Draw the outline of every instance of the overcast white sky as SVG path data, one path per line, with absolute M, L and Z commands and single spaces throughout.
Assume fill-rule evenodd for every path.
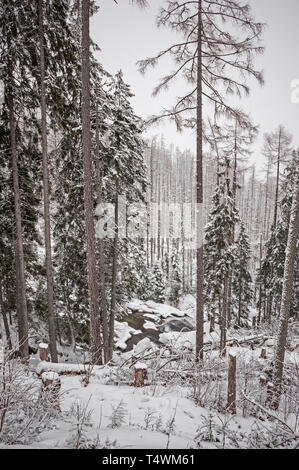
M 131 6 L 129 0 L 118 0 L 118 5 L 112 0 L 98 0 L 101 9 L 92 20 L 91 27 L 92 38 L 102 50 L 97 55 L 106 70 L 113 74 L 122 69 L 125 81 L 129 84 L 134 95 L 132 102 L 136 114 L 144 118 L 159 111 L 161 107 L 170 105 L 175 97 L 182 94 L 179 83 L 172 87 L 170 91 L 155 98 L 150 95 L 159 78 L 173 69 L 171 60 L 166 60 L 144 76 L 137 71 L 136 61 L 151 56 L 173 42 L 175 35 L 166 28 L 158 29 L 155 23 L 155 17 L 164 0 L 149 0 L 150 8 L 143 10 Z M 250 97 L 243 100 L 239 107 L 250 113 L 256 124 L 260 125 L 261 135 L 254 147 L 253 159 L 257 162 L 258 168 L 262 168 L 261 146 L 263 133 L 274 130 L 279 124 L 283 124 L 294 136 L 294 144 L 299 147 L 299 104 L 291 103 L 291 81 L 299 77 L 299 0 L 250 0 L 256 20 L 268 23 L 264 34 L 265 52 L 258 60 L 258 66 L 264 70 L 265 85 L 262 89 L 256 85 L 252 86 Z M 183 150 L 187 148 L 195 150 L 195 135 L 190 133 L 178 134 L 174 126 L 166 121 L 158 127 L 154 127 L 149 131 L 150 135 L 164 133 L 167 143 L 173 143 Z

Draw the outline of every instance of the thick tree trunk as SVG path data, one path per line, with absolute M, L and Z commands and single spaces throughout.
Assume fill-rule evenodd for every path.
M 29 356 L 28 337 L 28 318 L 26 292 L 25 269 L 23 246 L 23 238 L 22 227 L 21 208 L 19 183 L 18 160 L 16 138 L 16 127 L 14 105 L 14 101 L 11 89 L 13 82 L 13 75 L 11 69 L 9 73 L 10 84 L 7 95 L 8 101 L 10 128 L 11 150 L 12 166 L 13 182 L 14 200 L 15 220 L 16 240 L 15 244 L 16 250 L 16 263 L 18 267 L 18 289 L 17 287 L 19 302 L 19 329 L 18 334 L 19 344 L 19 348 L 22 359 L 27 360 Z
M 87 258 L 89 297 L 91 340 L 92 363 L 96 364 L 102 364 L 102 358 L 100 330 L 100 323 L 97 274 L 95 246 L 94 209 L 94 202 L 92 182 L 91 136 L 90 124 L 91 120 L 90 105 L 90 41 L 89 30 L 90 0 L 84 0 L 82 3 L 82 143 L 84 176 L 84 201 L 85 223 Z
M 108 343 L 109 342 L 108 335 L 108 315 L 106 295 L 105 263 L 104 252 L 104 241 L 100 234 L 98 241 L 99 270 L 100 291 L 101 295 L 101 318 L 103 337 L 103 341 L 104 357 L 106 363 L 109 360 Z M 96 114 L 96 160 L 95 164 L 96 168 L 97 190 L 97 204 L 100 208 L 102 204 L 102 172 L 100 158 L 99 126 L 98 105 L 97 103 Z
M 43 12 L 43 0 L 39 0 L 38 4 L 39 12 L 39 29 L 40 51 L 40 61 L 41 83 L 40 95 L 41 111 L 42 148 L 43 170 L 43 187 L 44 209 L 44 222 L 46 261 L 47 293 L 48 313 L 49 341 L 49 346 L 52 362 L 58 362 L 56 342 L 56 332 L 54 306 L 54 291 L 53 278 L 52 255 L 50 216 L 49 187 L 49 178 L 47 140 L 46 95 L 45 80 L 45 62 Z
M 273 409 L 277 409 L 279 405 L 281 390 L 285 352 L 288 329 L 288 323 L 291 305 L 294 276 L 294 270 L 299 227 L 299 180 L 297 175 L 297 180 L 295 184 L 290 220 L 284 272 L 283 288 L 280 314 L 279 327 L 275 351 L 274 374 L 274 383 L 273 396 L 271 405 Z M 298 159 L 296 164 L 299 164 Z
M 202 1 L 198 0 L 198 47 L 197 70 L 197 125 L 196 162 L 196 178 L 197 208 L 196 212 L 197 216 L 197 245 L 196 249 L 197 259 L 197 275 L 196 298 L 196 360 L 203 359 L 203 344 L 204 322 L 203 289 L 203 280 L 204 276 L 203 267 L 203 206 L 203 128 L 202 105 Z

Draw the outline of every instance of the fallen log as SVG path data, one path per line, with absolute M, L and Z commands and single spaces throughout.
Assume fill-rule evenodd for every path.
M 103 370 L 106 366 L 93 366 L 89 364 L 78 364 L 58 363 L 54 363 L 43 361 L 41 361 L 38 365 L 36 369 L 36 373 L 40 376 L 45 372 L 54 372 L 60 375 L 82 375 L 89 374 L 92 372 L 98 372 L 99 370 Z

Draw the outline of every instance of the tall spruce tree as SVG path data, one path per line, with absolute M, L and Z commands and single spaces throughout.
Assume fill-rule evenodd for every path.
M 220 348 L 221 354 L 225 354 L 226 342 L 228 295 L 228 285 L 229 275 L 233 268 L 235 261 L 235 252 L 234 247 L 231 243 L 233 230 L 235 225 L 238 221 L 239 217 L 233 201 L 230 175 L 230 163 L 227 157 L 223 163 L 223 170 L 220 174 L 220 181 L 213 199 L 213 207 L 209 215 L 209 220 L 205 230 L 204 257 L 204 264 L 206 276 L 205 287 L 205 305 L 213 325 L 216 316 L 220 325 Z
M 232 285 L 233 299 L 236 315 L 236 322 L 238 326 L 243 326 L 244 322 L 248 319 L 251 304 L 253 299 L 252 280 L 249 268 L 250 255 L 251 255 L 249 242 L 243 222 L 240 225 L 239 234 L 235 246 L 235 260 L 232 273 L 233 273 Z

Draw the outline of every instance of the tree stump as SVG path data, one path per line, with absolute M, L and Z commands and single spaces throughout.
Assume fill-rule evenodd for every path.
M 39 346 L 39 356 L 41 361 L 47 361 L 48 359 L 48 344 L 46 343 L 40 343 Z
M 267 358 L 267 351 L 265 347 L 264 346 L 261 350 L 260 358 L 265 359 Z
M 147 372 L 147 367 L 145 364 L 141 363 L 136 363 L 134 367 L 135 374 L 134 379 L 134 386 L 137 387 L 141 387 L 145 385 L 145 379 L 146 381 L 148 377 Z
M 262 388 L 266 386 L 267 382 L 267 378 L 263 375 L 260 375 L 259 380 L 260 385 Z
M 60 409 L 59 400 L 59 396 L 61 385 L 61 381 L 59 375 L 55 372 L 44 372 L 41 377 L 42 381 L 42 395 L 44 398 L 46 394 L 47 396 L 51 402 L 54 409 L 61 411 Z
M 227 407 L 226 405 L 227 410 L 233 414 L 236 414 L 236 353 L 231 352 L 229 355 L 228 379 L 227 401 Z

